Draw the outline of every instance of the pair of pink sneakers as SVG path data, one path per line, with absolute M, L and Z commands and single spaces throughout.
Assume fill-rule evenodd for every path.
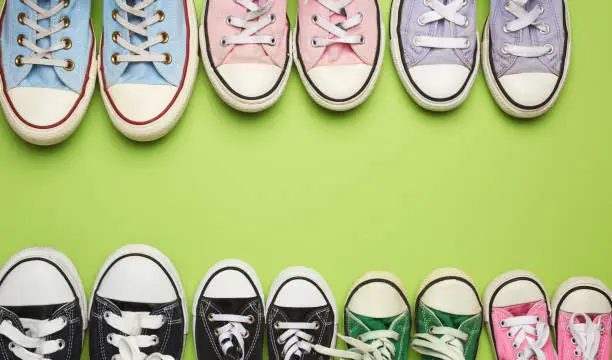
M 490 339 L 498 360 L 532 359 L 543 360 L 608 360 L 610 356 L 612 293 L 602 282 L 596 279 L 584 277 L 574 277 L 561 284 L 553 297 L 551 309 L 547 294 L 539 279 L 529 272 L 523 271 L 512 271 L 498 276 L 488 287 L 485 294 L 485 320 Z M 554 335 L 558 356 L 551 340 Z M 555 334 L 550 330 L 551 325 Z
M 372 91 L 381 68 L 384 50 L 384 27 L 377 0 L 298 0 L 298 22 L 292 37 L 286 10 L 287 0 L 205 0 L 200 31 L 200 42 L 205 69 L 213 86 L 221 98 L 232 107 L 241 111 L 254 112 L 263 110 L 274 104 L 281 96 L 288 80 L 294 60 L 307 91 L 319 105 L 332 110 L 347 110 L 355 107 L 364 101 Z

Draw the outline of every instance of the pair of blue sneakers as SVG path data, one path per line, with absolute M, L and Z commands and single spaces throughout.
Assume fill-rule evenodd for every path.
M 39 145 L 51 145 L 61 142 L 73 133 L 84 116 L 93 93 L 97 75 L 106 108 L 115 127 L 128 138 L 139 141 L 149 141 L 162 137 L 174 127 L 186 106 L 194 84 L 198 66 L 198 43 L 196 14 L 193 0 L 103 0 L 103 30 L 100 53 L 96 55 L 96 40 L 90 18 L 91 0 L 6 0 L 0 18 L 0 101 L 10 127 L 26 141 Z

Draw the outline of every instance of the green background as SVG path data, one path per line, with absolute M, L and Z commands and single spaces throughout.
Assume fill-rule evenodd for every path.
M 517 268 L 530 269 L 542 279 L 551 297 L 557 285 L 572 275 L 596 276 L 611 285 L 612 214 L 612 117 L 609 112 L 611 75 L 608 21 L 612 3 L 603 0 L 569 1 L 573 29 L 572 60 L 564 91 L 550 113 L 533 121 L 516 121 L 504 115 L 495 104 L 480 72 L 468 101 L 456 111 L 439 115 L 422 110 L 407 95 L 395 71 L 388 48 L 377 87 L 368 101 L 354 111 L 336 114 L 317 107 L 310 99 L 294 69 L 283 97 L 272 109 L 259 114 L 243 114 L 228 108 L 216 95 L 201 67 L 189 107 L 172 134 L 152 144 L 133 143 L 119 134 L 108 119 L 98 89 L 80 129 L 65 143 L 48 149 L 28 145 L 15 135 L 4 120 L 0 122 L 0 262 L 27 245 L 49 245 L 64 251 L 77 265 L 89 295 L 97 272 L 107 256 L 126 243 L 147 243 L 160 249 L 173 260 L 182 277 L 190 304 L 200 279 L 212 264 L 224 258 L 242 258 L 256 269 L 266 290 L 282 268 L 301 264 L 318 270 L 328 281 L 341 307 L 352 282 L 368 270 L 389 270 L 402 278 L 411 300 L 424 276 L 437 267 L 459 267 L 470 274 L 481 291 L 498 273 Z M 94 0 L 93 20 L 98 36 L 101 29 L 102 1 Z M 481 30 L 490 2 L 478 0 L 478 19 Z M 492 359 L 489 342 L 483 337 L 479 359 Z M 380 2 L 388 26 L 390 0 Z M 290 0 L 289 15 L 293 24 L 298 2 Z M 185 359 L 196 358 L 189 340 Z

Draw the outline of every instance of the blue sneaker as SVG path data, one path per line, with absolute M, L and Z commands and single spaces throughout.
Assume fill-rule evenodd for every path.
M 91 0 L 6 0 L 0 20 L 0 57 L 2 61 L 0 72 L 1 83 L 0 102 L 8 122 L 12 129 L 26 141 L 39 145 L 51 145 L 61 142 L 74 132 L 85 113 L 94 90 L 96 74 L 95 40 L 90 20 Z
M 103 98 L 108 112 L 115 127 L 128 138 L 138 141 L 151 141 L 166 135 L 175 125 L 185 108 L 190 97 L 198 69 L 198 39 L 195 7 L 192 0 L 104 0 L 103 13 L 103 25 L 104 29 L 100 54 L 100 82 Z

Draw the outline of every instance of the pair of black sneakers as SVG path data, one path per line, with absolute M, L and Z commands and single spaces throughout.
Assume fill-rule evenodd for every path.
M 145 245 L 128 245 L 115 252 L 105 263 L 96 280 L 89 309 L 89 317 L 84 289 L 76 268 L 67 257 L 55 249 L 42 247 L 25 249 L 13 256 L 0 271 L 0 360 L 80 360 L 84 336 L 88 323 L 90 327 L 90 359 L 95 360 L 179 360 L 182 356 L 188 323 L 184 291 L 177 272 L 168 258 L 158 251 Z

